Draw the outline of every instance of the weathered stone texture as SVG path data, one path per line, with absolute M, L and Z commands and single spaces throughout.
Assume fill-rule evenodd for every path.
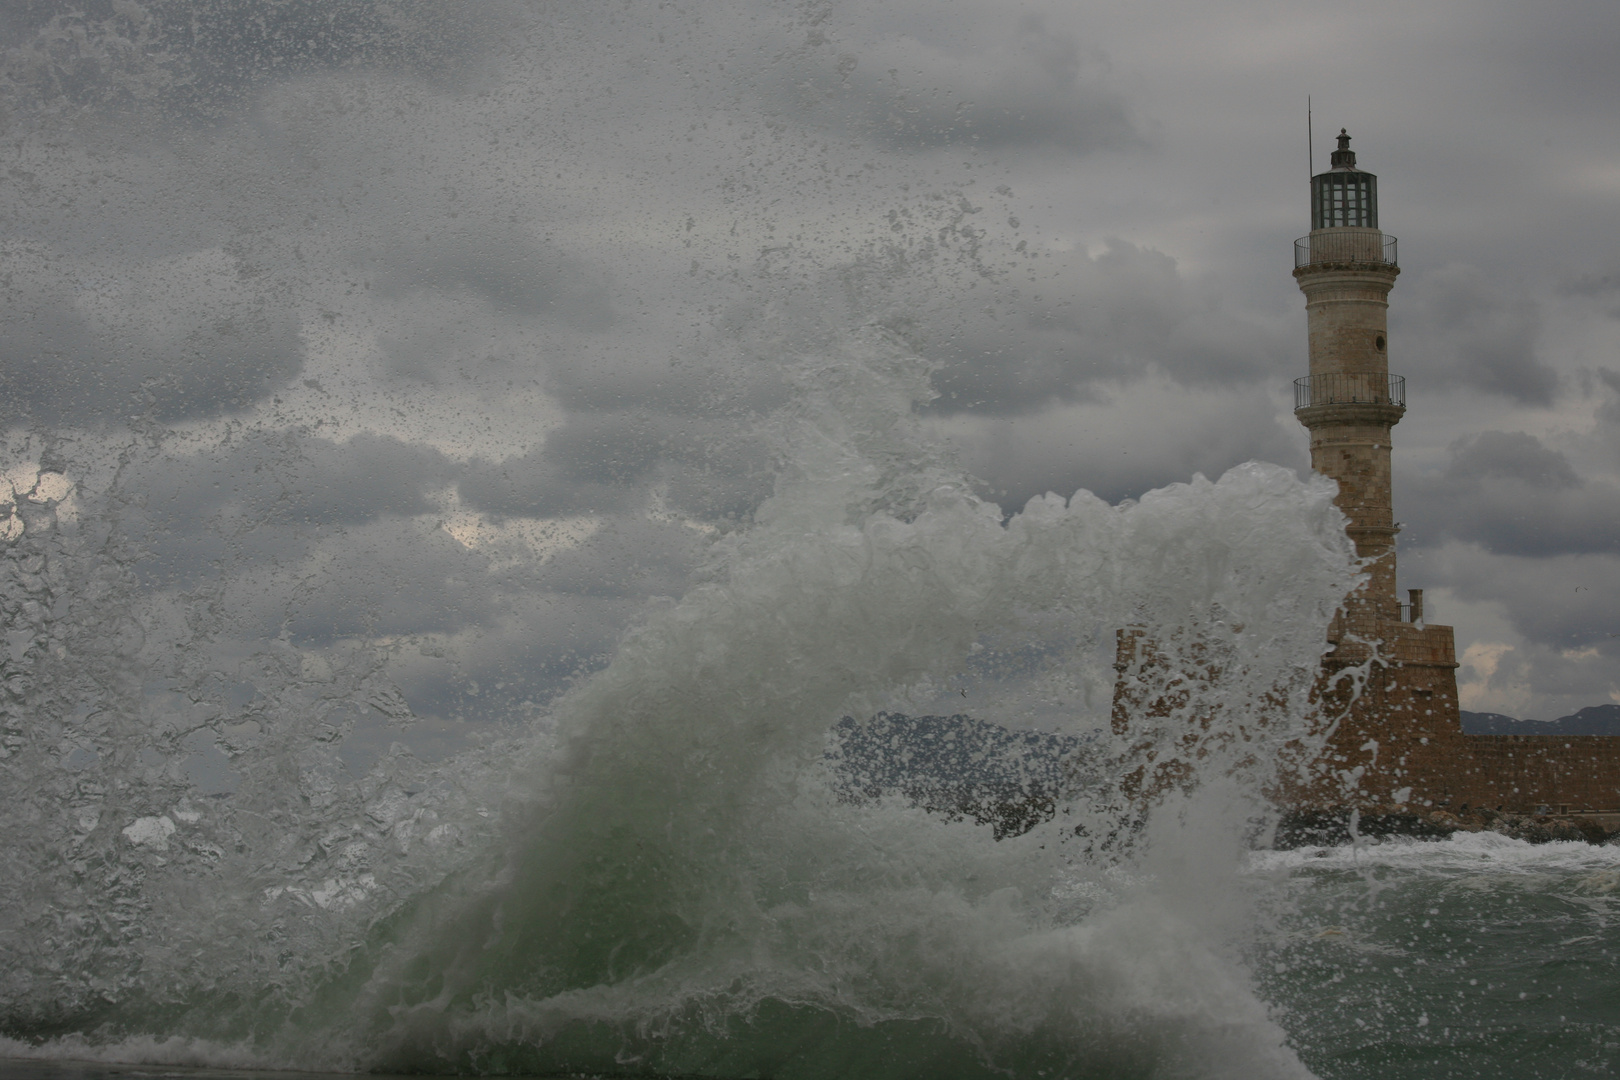
M 1388 625 L 1381 660 L 1368 664 L 1364 681 L 1353 678 L 1358 669 L 1347 663 L 1362 657 L 1329 655 L 1320 685 L 1321 722 L 1336 725 L 1311 781 L 1289 792 L 1291 803 L 1322 808 L 1355 808 L 1367 813 L 1399 813 L 1476 808 L 1531 814 L 1544 807 L 1559 813 L 1620 811 L 1620 737 L 1566 736 L 1473 736 L 1462 732 L 1455 680 L 1451 627 Z
M 1295 270 L 1295 277 L 1306 298 L 1310 340 L 1310 374 L 1314 383 L 1311 404 L 1297 411 L 1298 418 L 1310 430 L 1312 469 L 1339 482 L 1337 504 L 1350 520 L 1348 531 L 1361 557 L 1367 560 L 1370 579 L 1351 600 L 1352 615 L 1388 619 L 1397 618 L 1395 536 L 1392 497 L 1391 430 L 1404 414 L 1404 407 L 1382 397 L 1388 381 L 1387 298 L 1399 272 L 1398 267 L 1369 265 L 1381 249 L 1381 232 L 1374 230 L 1324 230 L 1324 233 L 1366 235 L 1369 264 L 1307 266 Z M 1332 401 L 1324 391 L 1336 381 L 1380 400 Z
M 1310 369 L 1311 375 L 1388 370 L 1387 297 L 1400 270 L 1394 266 L 1312 266 L 1298 268 L 1293 273 L 1306 296 L 1309 331 Z

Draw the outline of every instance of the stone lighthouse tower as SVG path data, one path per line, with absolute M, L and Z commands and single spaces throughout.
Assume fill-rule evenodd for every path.
M 1441 830 L 1459 814 L 1545 808 L 1620 816 L 1620 738 L 1465 734 L 1460 723 L 1453 627 L 1427 622 L 1420 589 L 1403 605 L 1396 592 L 1396 534 L 1392 500 L 1391 432 L 1406 412 L 1405 379 L 1389 372 L 1388 298 L 1399 274 L 1395 239 L 1380 231 L 1377 177 L 1359 168 L 1343 129 L 1328 170 L 1311 178 L 1311 232 L 1295 242 L 1294 276 L 1307 301 L 1310 374 L 1294 380 L 1296 416 L 1309 431 L 1312 468 L 1337 482 L 1337 498 L 1366 577 L 1345 600 L 1329 626 L 1306 718 L 1316 729 L 1279 750 L 1280 778 L 1268 795 L 1287 812 L 1279 841 L 1338 843 L 1348 833 Z M 1123 627 L 1117 637 L 1113 730 L 1127 738 L 1142 724 L 1185 715 L 1194 733 L 1161 756 L 1165 744 L 1142 740 L 1143 765 L 1121 781 L 1128 797 L 1150 799 L 1185 782 L 1198 770 L 1176 755 L 1229 718 L 1221 702 L 1198 698 L 1199 683 L 1221 677 L 1219 649 L 1177 656 L 1140 627 Z M 1265 728 L 1265 707 L 1241 719 Z
M 1310 431 L 1312 469 L 1339 481 L 1338 505 L 1350 520 L 1348 530 L 1371 578 L 1346 607 L 1342 618 L 1364 636 L 1375 629 L 1371 621 L 1399 619 L 1400 607 L 1396 594 L 1395 537 L 1398 530 L 1392 508 L 1391 429 L 1405 413 L 1405 380 L 1388 372 L 1387 298 L 1398 275 L 1395 239 L 1379 231 L 1377 176 L 1357 168 L 1348 133 L 1341 130 L 1329 170 L 1311 179 L 1312 232 L 1295 243 L 1295 277 L 1306 298 L 1309 327 L 1309 376 L 1295 380 L 1295 415 Z
M 1388 297 L 1399 273 L 1395 239 L 1379 230 L 1377 176 L 1358 168 L 1348 134 L 1341 129 L 1329 170 L 1311 177 L 1311 232 L 1295 242 L 1295 279 L 1305 295 L 1309 330 L 1309 376 L 1295 380 L 1295 415 L 1309 431 L 1312 469 L 1338 481 L 1337 504 L 1348 518 L 1347 531 L 1363 561 L 1367 580 L 1347 599 L 1331 627 L 1317 698 L 1331 733 L 1307 805 L 1383 810 L 1446 805 L 1468 786 L 1455 767 L 1461 736 L 1453 628 L 1425 623 L 1421 590 L 1411 590 L 1409 603 L 1403 606 L 1396 593 L 1396 524 L 1392 506 L 1391 431 L 1405 414 L 1405 379 L 1389 372 Z

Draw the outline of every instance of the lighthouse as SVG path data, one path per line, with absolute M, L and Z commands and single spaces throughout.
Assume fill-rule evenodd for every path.
M 1310 177 L 1311 231 L 1294 242 L 1294 278 L 1306 298 L 1309 374 L 1294 380 L 1295 415 L 1309 432 L 1312 468 L 1337 483 L 1336 500 L 1365 575 L 1330 622 L 1302 730 L 1309 734 L 1280 748 L 1278 782 L 1267 794 L 1286 812 L 1278 842 L 1338 843 L 1355 830 L 1430 833 L 1487 826 L 1501 814 L 1546 811 L 1603 815 L 1604 831 L 1620 827 L 1620 737 L 1464 734 L 1461 724 L 1454 629 L 1427 619 L 1420 589 L 1403 605 L 1396 594 L 1396 523 L 1392 509 L 1391 432 L 1406 414 L 1406 381 L 1389 370 L 1388 301 L 1399 274 L 1396 239 L 1381 231 L 1377 176 L 1358 168 L 1348 132 L 1342 129 L 1328 171 Z M 1217 694 L 1200 703 L 1200 687 L 1223 677 L 1220 648 L 1166 649 L 1141 626 L 1118 630 L 1112 727 L 1126 739 L 1175 715 L 1187 718 L 1190 736 L 1174 743 L 1139 742 L 1145 763 L 1121 781 L 1127 797 L 1149 800 L 1197 775 L 1198 767 L 1180 755 L 1214 731 L 1247 737 L 1222 725 L 1230 718 Z M 1264 707 L 1241 720 L 1259 732 L 1268 726 Z
M 1341 128 L 1328 170 L 1310 177 L 1311 232 L 1295 241 L 1293 275 L 1306 300 L 1310 374 L 1294 380 L 1296 418 L 1309 430 L 1312 470 L 1337 481 L 1337 503 L 1367 577 L 1345 601 L 1329 629 L 1318 692 L 1322 720 L 1330 732 L 1308 804 L 1374 811 L 1450 805 L 1474 778 L 1457 773 L 1460 727 L 1453 629 L 1426 621 L 1421 590 L 1411 590 L 1409 604 L 1401 604 L 1396 589 L 1396 523 L 1392 495 L 1392 430 L 1406 412 L 1406 379 L 1389 371 L 1388 299 L 1399 274 L 1396 239 L 1380 230 L 1378 177 L 1358 167 L 1348 132 Z
M 1379 226 L 1377 176 L 1358 168 L 1348 133 L 1341 129 L 1329 170 L 1311 177 L 1311 232 L 1295 242 L 1295 278 L 1306 298 L 1309 332 L 1309 374 L 1294 382 L 1296 418 L 1309 430 L 1312 469 L 1338 482 L 1337 504 L 1349 520 L 1347 530 L 1365 564 L 1369 579 L 1347 604 L 1341 617 L 1347 629 L 1366 637 L 1374 631 L 1377 620 L 1399 620 L 1401 613 L 1396 591 L 1395 523 L 1392 504 L 1391 431 L 1405 413 L 1405 379 L 1389 372 L 1388 296 L 1399 274 L 1396 239 L 1383 233 Z M 1421 603 L 1415 595 L 1413 616 L 1421 620 Z

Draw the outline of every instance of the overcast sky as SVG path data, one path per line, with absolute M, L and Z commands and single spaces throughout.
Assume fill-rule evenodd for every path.
M 1306 433 L 1291 416 L 1291 379 L 1307 373 L 1304 302 L 1291 277 L 1293 239 L 1308 230 L 1306 96 L 1313 97 L 1319 169 L 1341 125 L 1380 184 L 1381 226 L 1399 239 L 1401 275 L 1391 296 L 1391 369 L 1407 377 L 1409 412 L 1394 433 L 1401 586 L 1425 588 L 1432 618 L 1457 626 L 1464 707 L 1547 719 L 1620 693 L 1620 138 L 1620 8 L 1611 1 L 1006 3 L 975 0 L 330 3 L 319 0 L 11 1 L 0 8 L 0 235 L 6 321 L 0 328 L 0 411 L 13 479 L 27 489 L 43 450 L 90 494 L 118 479 L 149 587 L 175 604 L 210 589 L 229 624 L 214 647 L 245 652 L 276 635 L 311 653 L 366 635 L 398 646 L 393 672 L 412 708 L 447 731 L 473 717 L 532 709 L 603 655 L 647 603 L 684 591 L 711 538 L 746 522 L 777 468 L 763 421 L 795 391 L 793 363 L 859 325 L 880 324 L 937 365 L 927 420 L 1002 506 L 1086 487 L 1113 501 L 1255 458 L 1306 468 Z

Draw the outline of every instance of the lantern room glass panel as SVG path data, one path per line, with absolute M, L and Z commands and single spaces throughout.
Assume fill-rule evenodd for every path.
M 1312 229 L 1351 227 L 1377 228 L 1377 179 L 1375 175 L 1357 170 L 1337 169 L 1312 177 Z

